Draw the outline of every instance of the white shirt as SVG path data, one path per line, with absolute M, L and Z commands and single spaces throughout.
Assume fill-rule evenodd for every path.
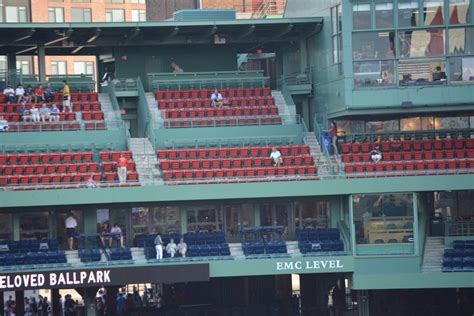
M 70 216 L 66 218 L 65 223 L 66 228 L 76 228 L 77 226 L 77 222 L 75 218 L 71 216 Z
M 22 88 L 17 88 L 15 92 L 16 95 L 24 95 L 24 89 Z
M 278 150 L 276 151 L 271 153 L 270 156 L 274 160 L 276 161 L 280 156 L 281 158 L 281 154 Z
M 115 226 L 111 228 L 111 233 L 120 233 L 121 235 L 122 231 L 120 227 L 115 227 Z
M 8 95 L 16 93 L 14 92 L 16 91 L 12 88 L 5 88 L 3 92 L 4 95 Z
M 219 93 L 215 94 L 217 93 L 213 93 L 211 96 L 211 100 L 216 100 L 216 99 L 220 101 L 221 100 L 223 99 L 222 95 Z

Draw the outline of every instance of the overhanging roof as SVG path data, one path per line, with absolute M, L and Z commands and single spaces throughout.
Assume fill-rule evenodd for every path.
M 225 45 L 232 45 L 246 49 L 254 48 L 258 44 L 266 47 L 304 38 L 320 29 L 324 19 L 317 17 L 310 18 L 295 18 L 247 20 L 181 22 L 177 21 L 108 23 L 0 23 L 0 54 L 4 55 L 13 53 L 19 55 L 31 55 L 36 54 L 37 45 L 45 45 L 47 55 L 75 55 L 98 54 L 106 48 L 121 46 L 145 46 L 178 45 L 213 44 L 217 34 L 224 41 Z

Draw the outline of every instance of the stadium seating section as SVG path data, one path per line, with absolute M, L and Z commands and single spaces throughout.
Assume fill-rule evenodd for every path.
M 344 251 L 344 244 L 340 239 L 340 235 L 339 230 L 334 228 L 329 228 L 325 229 L 320 228 L 320 229 L 296 229 L 296 235 L 300 252 L 304 254 L 309 253 L 317 252 L 321 252 Z
M 99 153 L 99 161 L 94 161 L 94 152 L 61 152 L 47 153 L 13 154 L 0 154 L 0 187 L 9 187 L 16 190 L 69 188 L 76 188 L 81 185 L 84 187 L 91 175 L 100 187 L 106 183 L 113 185 L 117 184 L 118 178 L 116 170 L 116 162 L 122 153 L 130 159 L 133 155 L 128 151 L 108 151 Z M 130 161 L 127 170 L 127 177 L 128 185 L 138 185 L 138 175 L 135 169 L 135 162 Z
M 249 256 L 249 255 L 278 254 L 287 254 L 287 247 L 286 243 L 283 239 L 284 228 L 281 226 L 265 226 L 263 227 L 249 227 L 241 229 L 242 248 L 244 255 Z
M 158 108 L 162 111 L 162 115 L 165 120 L 165 128 L 213 127 L 218 126 L 268 125 L 281 124 L 281 119 L 269 88 L 240 88 L 234 89 L 231 88 L 218 91 L 224 96 L 225 103 L 222 108 L 212 108 L 210 98 L 214 90 L 183 90 L 159 91 L 155 94 L 158 101 Z
M 451 173 L 472 173 L 474 169 L 474 139 L 446 139 L 444 140 L 397 141 L 374 143 L 348 143 L 342 144 L 342 160 L 345 165 L 345 171 L 348 177 L 364 177 L 405 174 L 430 175 L 428 174 Z M 376 164 L 370 161 L 370 152 L 375 145 L 379 146 L 382 153 L 382 161 Z
M 111 248 L 110 251 L 110 258 L 112 261 L 119 260 L 132 260 L 132 256 L 130 248 L 122 248 L 119 247 L 115 248 Z
M 454 240 L 452 249 L 445 249 L 443 260 L 442 269 L 443 272 L 474 272 L 474 240 Z
M 104 118 L 104 114 L 101 109 L 101 105 L 98 101 L 98 97 L 97 93 L 71 93 L 72 108 L 73 112 L 60 113 L 60 118 L 59 122 L 22 122 L 20 112 L 21 104 L 7 104 L 5 96 L 0 93 L 0 113 L 9 123 L 9 132 L 29 132 L 52 131 L 78 131 L 82 129 L 81 124 L 82 120 L 83 130 L 106 130 L 106 125 Z M 55 94 L 53 102 L 60 108 L 62 107 L 62 94 Z M 39 103 L 37 104 L 26 104 L 26 108 L 29 109 L 34 106 L 38 108 L 42 105 Z M 53 103 L 45 103 L 50 109 Z M 80 113 L 81 121 L 80 122 L 78 113 Z
M 158 150 L 158 157 L 165 181 L 169 184 L 178 184 L 239 182 L 293 180 L 305 179 L 315 181 L 317 169 L 306 145 L 295 145 L 293 146 L 282 146 L 278 147 L 284 158 L 284 165 L 277 168 L 272 166 L 272 162 L 270 158 L 271 147 L 208 148 L 196 148 L 169 150 Z
M 96 262 L 101 260 L 101 253 L 100 249 L 92 248 L 94 249 L 79 249 L 78 254 L 81 261 L 81 262 L 85 263 L 92 262 Z
M 62 264 L 67 263 L 66 257 L 64 251 L 58 250 L 58 240 L 20 240 L 22 241 L 2 242 L 0 245 L 0 265 L 3 266 L 23 265 L 46 264 Z

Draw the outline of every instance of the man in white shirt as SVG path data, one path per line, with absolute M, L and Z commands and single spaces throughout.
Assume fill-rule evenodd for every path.
M 2 115 L 0 115 L 0 132 L 5 132 L 9 130 L 9 125 L 7 119 L 6 121 Z
M 111 228 L 111 233 L 118 234 L 119 234 L 118 237 L 120 238 L 120 244 L 123 249 L 124 247 L 124 240 L 122 231 L 118 223 L 114 223 L 116 224 Z M 112 247 L 112 240 L 118 236 L 112 236 L 114 237 L 108 240 L 110 240 L 110 247 Z
M 279 167 L 282 163 L 283 165 L 283 159 L 281 154 L 280 151 L 278 151 L 276 147 L 272 147 L 272 151 L 270 155 L 271 160 L 272 158 L 272 163 L 274 167 Z
M 66 232 L 68 240 L 69 248 L 71 250 L 73 250 L 73 241 L 74 243 L 75 232 L 76 228 L 78 225 L 73 213 L 71 212 L 69 212 L 68 216 L 65 221 Z
M 7 85 L 3 92 L 3 93 L 6 97 L 7 103 L 11 103 L 15 102 L 15 90 L 9 85 Z
M 17 99 L 16 101 L 17 103 L 21 103 L 25 97 L 25 91 L 22 85 L 20 83 L 15 90 L 15 95 Z
M 216 107 L 221 108 L 223 104 L 223 99 L 222 95 L 218 92 L 217 87 L 214 92 L 211 96 L 211 107 Z
M 30 110 L 30 118 L 32 122 L 40 122 L 40 114 L 39 109 L 34 106 L 36 105 L 32 105 L 31 109 Z

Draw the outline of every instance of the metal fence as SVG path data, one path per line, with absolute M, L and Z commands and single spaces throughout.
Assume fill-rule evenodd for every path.
M 456 221 L 448 219 L 444 222 L 445 228 L 445 235 L 448 236 L 474 236 L 474 221 Z

